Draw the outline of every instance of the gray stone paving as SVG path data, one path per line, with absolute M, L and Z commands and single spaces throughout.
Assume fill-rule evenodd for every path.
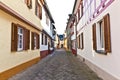
M 82 62 L 80 62 L 80 60 L 71 54 L 70 53 L 66 53 L 64 49 L 60 49 L 58 50 L 57 50 L 52 54 L 43 59 L 38 63 L 29 68 L 10 78 L 9 80 L 103 80 L 101 79 L 92 71 Z

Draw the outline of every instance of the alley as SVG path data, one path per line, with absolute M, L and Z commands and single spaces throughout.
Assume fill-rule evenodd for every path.
M 83 62 L 79 62 L 81 61 L 70 53 L 65 53 L 67 52 L 63 49 L 58 49 L 60 50 L 56 50 L 53 54 L 49 55 L 45 58 L 40 61 L 40 62 L 25 70 L 11 78 L 8 80 L 103 80 L 98 77 L 97 77 L 95 73 L 88 68 Z

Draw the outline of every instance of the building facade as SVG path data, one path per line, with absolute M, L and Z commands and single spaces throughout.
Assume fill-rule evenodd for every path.
M 76 37 L 77 43 L 77 53 L 78 57 L 82 60 L 94 71 L 102 78 L 105 80 L 120 80 L 120 69 L 119 58 L 120 54 L 119 48 L 117 45 L 119 44 L 119 40 L 118 36 L 114 36 L 119 34 L 119 25 L 120 15 L 118 14 L 119 12 L 119 7 L 120 1 L 118 0 L 75 0 L 75 6 L 74 4 L 72 15 L 76 15 L 74 17 L 76 26 L 77 28 L 77 39 Z M 74 20 L 73 21 L 74 23 Z
M 67 45 L 67 36 L 66 31 L 65 29 L 64 35 L 64 39 L 63 44 L 65 49 L 68 50 Z
M 40 8 L 37 3 L 39 1 L 37 0 L 14 0 L 10 1 L 6 0 L 0 0 L 0 37 L 3 39 L 0 39 L 0 62 L 0 78 L 1 80 L 5 80 L 13 75 L 37 62 L 40 60 L 40 45 L 39 47 L 40 39 L 39 35 L 41 32 L 42 28 L 40 20 L 41 18 L 41 12 Z
M 76 23 L 75 15 L 71 14 L 69 14 L 69 17 L 66 28 L 67 38 L 66 36 L 67 42 L 67 46 L 68 50 L 71 50 L 74 55 L 76 55 L 76 51 L 77 47 L 76 44 L 77 46 L 76 39 L 76 35 L 77 37 L 76 32 L 76 25 L 75 21 Z
M 55 23 L 51 14 L 48 6 L 46 0 L 42 1 L 45 3 L 40 5 L 42 6 L 42 15 L 41 24 L 43 28 L 42 33 L 40 35 L 40 43 L 41 41 L 40 46 L 40 54 L 42 58 L 53 52 L 54 50 L 55 45 L 54 44 L 56 33 Z

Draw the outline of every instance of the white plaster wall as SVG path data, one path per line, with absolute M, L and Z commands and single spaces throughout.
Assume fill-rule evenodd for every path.
M 48 50 L 48 46 L 46 45 L 41 45 L 40 50 L 41 51 Z
M 52 34 L 51 26 L 50 19 L 49 20 L 49 25 L 46 24 L 46 13 L 44 8 L 42 6 L 42 17 L 41 24 L 44 30 L 52 37 L 53 37 Z M 48 45 L 42 45 L 40 42 L 40 49 L 41 51 L 46 50 L 48 50 Z M 42 39 L 40 36 L 40 41 Z M 50 49 L 52 49 L 51 47 Z
M 43 7 L 42 8 L 42 17 L 41 24 L 44 30 L 51 36 L 52 36 L 52 33 L 50 28 L 51 24 L 50 23 L 50 18 L 49 21 L 49 27 L 46 23 L 46 13 Z
M 48 45 L 43 45 L 41 44 L 42 40 L 42 36 L 41 35 L 43 34 L 40 34 L 40 51 L 48 50 Z
M 106 10 L 101 13 L 103 14 L 101 14 L 93 21 L 89 24 L 86 25 L 79 33 L 79 35 L 82 31 L 83 32 L 84 38 L 84 49 L 82 50 L 78 49 L 77 51 L 79 55 L 80 55 L 94 64 L 108 73 L 115 77 L 119 80 L 120 80 L 120 61 L 119 63 L 120 59 L 120 46 L 119 48 L 120 40 L 119 36 L 120 32 L 120 7 L 119 3 L 120 5 L 120 0 L 115 0 Z M 92 39 L 92 24 L 98 21 L 106 14 L 108 13 L 110 14 L 110 18 L 111 32 L 111 39 L 112 53 L 108 53 L 107 55 L 103 55 L 99 54 L 94 51 L 93 52 Z M 78 27 L 80 27 L 79 25 Z

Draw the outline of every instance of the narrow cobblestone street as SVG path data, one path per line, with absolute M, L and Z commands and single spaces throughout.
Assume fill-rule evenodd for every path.
M 79 62 L 81 61 L 70 53 L 66 53 L 64 49 L 60 49 L 58 50 L 57 50 L 52 54 L 43 59 L 38 63 L 27 69 L 9 79 L 10 80 L 103 80 L 101 79 L 92 71 L 82 62 Z

